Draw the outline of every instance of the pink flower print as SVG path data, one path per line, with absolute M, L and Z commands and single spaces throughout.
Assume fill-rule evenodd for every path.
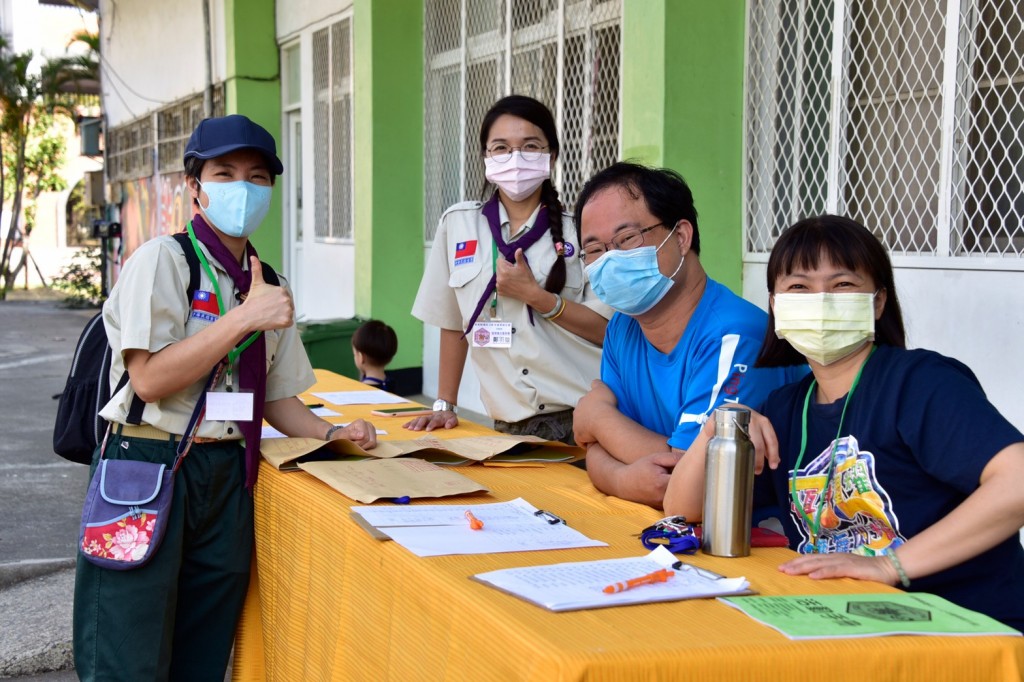
M 144 557 L 148 549 L 150 535 L 144 531 L 140 531 L 137 526 L 127 524 L 123 527 L 118 529 L 111 538 L 110 555 L 115 559 L 121 561 L 137 561 Z
M 155 517 L 151 517 L 146 523 L 146 532 L 152 535 L 155 525 Z
M 102 554 L 102 550 L 101 546 L 97 540 L 94 538 L 88 542 L 88 545 L 83 548 L 86 554 L 91 555 Z

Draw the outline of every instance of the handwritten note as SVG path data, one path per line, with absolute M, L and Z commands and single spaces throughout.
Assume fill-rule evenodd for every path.
M 353 507 L 352 511 L 361 515 L 371 524 L 417 556 L 435 556 L 457 554 L 479 554 L 605 546 L 604 542 L 593 540 L 564 524 L 550 524 L 535 515 L 537 509 L 521 498 L 509 502 L 479 505 L 431 505 L 404 507 Z M 472 530 L 464 516 L 468 509 L 485 524 L 483 530 Z
M 692 570 L 676 570 L 669 581 L 643 585 L 621 592 L 608 594 L 603 591 L 606 586 L 648 574 L 656 570 L 672 566 L 676 558 L 662 545 L 646 556 L 506 569 L 475 575 L 475 579 L 553 611 L 564 611 L 642 603 L 713 597 L 731 594 L 749 594 L 749 583 L 743 578 L 715 578 L 709 573 Z

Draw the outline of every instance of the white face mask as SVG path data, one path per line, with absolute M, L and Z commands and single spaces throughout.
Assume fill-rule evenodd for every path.
M 519 202 L 527 198 L 550 176 L 550 153 L 541 153 L 537 159 L 531 161 L 524 159 L 519 150 L 514 150 L 508 160 L 500 162 L 488 157 L 484 158 L 486 171 L 485 175 L 486 179 L 499 187 L 510 200 Z
M 849 356 L 875 338 L 875 293 L 822 293 L 806 294 L 798 293 L 793 294 L 774 294 L 774 312 L 776 337 L 787 340 L 798 352 L 822 365 L 828 365 Z

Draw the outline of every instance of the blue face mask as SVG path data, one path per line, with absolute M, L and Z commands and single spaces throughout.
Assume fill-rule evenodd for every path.
M 199 183 L 201 188 L 209 197 L 209 205 L 203 208 L 205 215 L 216 228 L 226 235 L 233 237 L 248 237 L 256 231 L 269 210 L 272 191 L 272 187 L 259 185 L 245 181 L 215 182 Z
M 661 301 L 674 283 L 673 277 L 679 272 L 683 262 L 682 256 L 675 271 L 668 278 L 660 272 L 657 257 L 658 252 L 675 232 L 673 229 L 658 247 L 646 246 L 628 250 L 609 250 L 585 268 L 593 290 L 603 302 L 623 314 L 634 316 L 646 313 Z

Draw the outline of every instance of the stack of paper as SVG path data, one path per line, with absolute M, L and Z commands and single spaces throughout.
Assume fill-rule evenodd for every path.
M 751 593 L 748 582 L 743 577 L 730 579 L 688 564 L 678 563 L 675 556 L 661 545 L 646 556 L 585 562 L 566 563 L 499 570 L 475 575 L 474 579 L 553 611 L 567 611 L 646 603 Z M 673 572 L 672 577 L 664 582 L 640 585 L 624 591 L 609 593 L 604 589 L 612 585 L 650 574 L 661 569 L 668 569 Z
M 418 556 L 435 556 L 457 554 L 478 554 L 604 546 L 608 544 L 591 539 L 561 523 L 550 523 L 539 515 L 537 509 L 519 497 L 511 502 L 470 505 L 435 505 L 352 507 L 351 511 L 361 516 L 366 522 Z M 474 531 L 467 519 L 467 511 L 483 522 L 483 528 Z

